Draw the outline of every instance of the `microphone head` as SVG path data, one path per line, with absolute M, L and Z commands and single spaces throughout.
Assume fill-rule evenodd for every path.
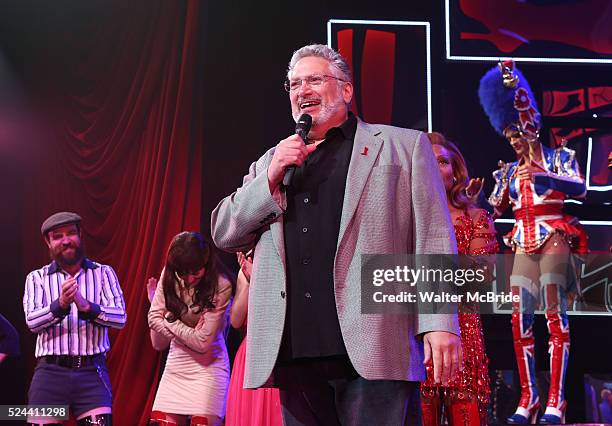
M 311 128 L 312 124 L 312 116 L 306 113 L 305 113 L 301 115 L 296 123 L 296 133 L 307 135 Z

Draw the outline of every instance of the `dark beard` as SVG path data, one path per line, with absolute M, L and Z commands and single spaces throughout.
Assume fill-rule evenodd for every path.
M 66 247 L 62 247 L 60 251 L 56 252 L 50 252 L 51 259 L 57 262 L 61 266 L 73 266 L 79 263 L 83 260 L 84 256 L 84 251 L 82 246 L 69 246 L 74 249 L 74 256 L 68 258 L 63 255 L 63 252 Z

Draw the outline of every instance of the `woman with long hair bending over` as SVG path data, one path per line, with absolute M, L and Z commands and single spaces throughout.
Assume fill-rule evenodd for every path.
M 432 363 L 427 364 L 427 380 L 421 384 L 421 391 L 424 426 L 437 426 L 442 424 L 442 408 L 444 404 L 449 426 L 463 425 L 476 426 L 485 424 L 490 392 L 488 370 L 488 360 L 485 350 L 481 321 L 473 306 L 459 304 L 459 319 L 463 357 L 463 368 L 455 379 L 446 386 L 434 384 Z M 455 231 L 459 255 L 481 256 L 495 254 L 498 250 L 495 231 L 490 215 L 486 211 L 475 206 L 475 201 L 482 188 L 482 179 L 469 179 L 465 160 L 457 147 L 440 133 L 428 133 L 438 163 L 446 192 L 448 205 Z
M 223 332 L 226 328 L 232 285 L 229 277 L 220 270 L 221 265 L 216 256 L 213 246 L 207 243 L 198 232 L 183 232 L 174 237 L 169 248 L 165 267 L 158 282 L 154 278 L 150 278 L 147 285 L 152 302 L 148 317 L 152 343 L 155 349 L 160 351 L 170 347 L 170 351 L 155 399 L 151 416 L 151 424 L 164 425 L 184 425 L 189 420 L 191 425 L 219 426 L 225 412 L 225 404 L 229 379 L 229 360 Z

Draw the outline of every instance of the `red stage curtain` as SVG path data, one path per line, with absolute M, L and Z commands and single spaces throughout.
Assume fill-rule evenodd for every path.
M 39 234 L 40 224 L 51 213 L 62 210 L 77 211 L 83 218 L 83 238 L 88 256 L 97 261 L 112 265 L 118 274 L 127 305 L 128 320 L 125 329 L 113 334 L 113 343 L 108 359 L 114 393 L 114 424 L 121 425 L 146 424 L 157 385 L 159 356 L 151 347 L 146 316 L 149 307 L 145 289 L 145 278 L 159 275 L 170 239 L 181 230 L 200 230 L 202 179 L 201 104 L 197 90 L 198 24 L 198 1 L 149 1 L 73 2 L 75 10 L 58 10 L 40 23 L 47 26 L 49 39 L 40 41 L 40 48 L 31 63 L 29 88 L 38 118 L 30 140 L 23 143 L 27 156 L 24 162 L 23 266 L 24 274 L 47 262 L 46 248 Z

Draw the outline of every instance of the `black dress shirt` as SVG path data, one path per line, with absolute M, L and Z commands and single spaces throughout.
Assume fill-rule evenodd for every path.
M 347 176 L 358 120 L 350 113 L 348 118 L 341 126 L 328 131 L 325 139 L 300 167 L 296 169 L 291 186 L 286 189 L 287 208 L 284 214 L 284 229 L 287 271 L 287 313 L 279 361 L 287 361 L 303 358 L 327 357 L 347 354 L 342 337 L 335 303 L 333 271 L 338 239 Z

